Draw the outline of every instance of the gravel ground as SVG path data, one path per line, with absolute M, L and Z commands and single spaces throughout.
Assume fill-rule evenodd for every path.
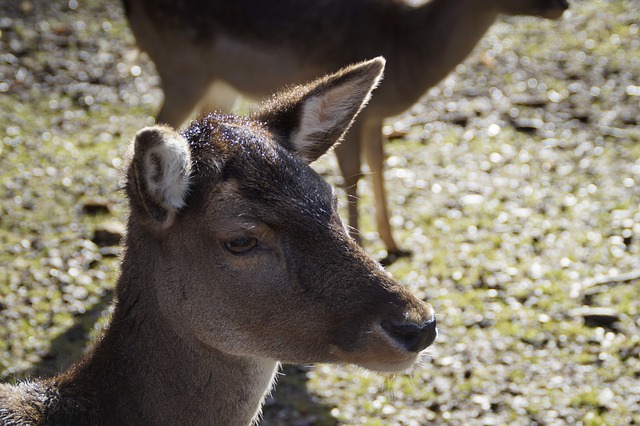
M 640 112 L 640 8 L 636 0 L 576 1 L 560 23 L 523 18 L 500 20 L 466 61 L 407 114 L 390 121 L 385 131 L 390 135 L 386 175 L 397 238 L 415 254 L 390 266 L 389 271 L 417 294 L 431 301 L 439 316 L 440 336 L 422 364 L 409 373 L 386 377 L 348 366 L 286 367 L 275 395 L 266 403 L 264 425 L 563 425 L 640 424 Z M 0 0 L 0 325 L 0 378 L 7 380 L 53 373 L 77 358 L 104 325 L 117 268 L 117 237 L 125 216 L 119 171 L 129 138 L 152 119 L 162 97 L 153 67 L 144 55 L 138 56 L 119 4 L 102 0 L 37 2 Z M 368 182 L 361 183 L 365 248 L 378 257 L 385 255 L 373 227 Z M 333 182 L 340 183 L 334 159 L 328 155 L 316 167 Z

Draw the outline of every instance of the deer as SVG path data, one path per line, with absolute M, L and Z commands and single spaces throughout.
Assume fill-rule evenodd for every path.
M 135 134 L 126 172 L 125 190 L 130 207 L 119 278 L 114 291 L 114 307 L 108 326 L 91 350 L 78 362 L 55 377 L 0 385 L 0 423 L 4 425 L 136 424 L 249 425 L 258 422 L 265 395 L 270 391 L 280 363 L 350 363 L 378 372 L 397 372 L 411 368 L 438 336 L 434 308 L 401 285 L 349 235 L 339 216 L 335 189 L 309 166 L 340 140 L 371 95 L 383 72 L 384 59 L 377 58 L 350 66 L 306 85 L 294 86 L 269 98 L 250 118 L 218 113 L 204 115 L 180 133 L 164 124 L 147 127 Z
M 417 5 L 405 0 L 283 0 L 268 2 L 257 0 L 187 0 L 183 1 L 123 0 L 125 12 L 140 49 L 148 53 L 160 77 L 165 100 L 157 117 L 158 122 L 179 126 L 195 113 L 210 110 L 231 111 L 238 94 L 253 99 L 260 98 L 285 85 L 307 81 L 351 63 L 375 56 L 384 56 L 388 62 L 385 78 L 367 109 L 361 114 L 344 140 L 335 150 L 348 201 L 348 222 L 355 238 L 359 238 L 357 184 L 361 177 L 361 155 L 367 163 L 372 179 L 376 225 L 380 238 L 385 245 L 389 261 L 411 253 L 398 247 L 392 233 L 383 178 L 384 153 L 382 128 L 384 119 L 404 112 L 465 59 L 499 15 L 529 15 L 558 19 L 568 7 L 567 0 L 422 0 Z

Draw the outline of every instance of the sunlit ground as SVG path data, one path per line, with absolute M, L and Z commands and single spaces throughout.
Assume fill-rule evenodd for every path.
M 640 13 L 634 0 L 576 2 L 560 23 L 514 17 L 496 24 L 471 56 L 409 113 L 388 122 L 389 143 L 386 177 L 396 237 L 414 255 L 389 267 L 394 276 L 436 308 L 441 335 L 418 368 L 390 379 L 348 366 L 288 369 L 274 400 L 267 402 L 265 424 L 424 425 L 560 424 L 615 425 L 640 423 L 640 319 L 640 257 Z M 95 235 L 96 230 L 117 226 L 125 219 L 119 172 L 130 136 L 150 122 L 161 100 L 157 77 L 145 56 L 137 57 L 120 9 L 101 0 L 75 3 L 2 4 L 0 22 L 0 280 L 0 376 L 5 381 L 54 372 L 78 357 L 104 324 L 117 270 L 117 249 Z M 372 201 L 366 179 L 360 188 L 365 248 L 379 258 L 384 254 L 373 225 Z M 332 156 L 325 158 L 316 167 L 334 183 L 341 182 Z

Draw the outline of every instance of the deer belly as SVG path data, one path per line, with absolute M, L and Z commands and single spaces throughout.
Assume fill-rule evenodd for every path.
M 296 55 L 285 47 L 277 46 L 266 46 L 222 35 L 217 37 L 213 50 L 213 62 L 215 69 L 216 79 L 225 81 L 245 96 L 253 98 L 261 98 L 283 87 L 290 86 L 320 76 L 323 72 L 310 70 Z

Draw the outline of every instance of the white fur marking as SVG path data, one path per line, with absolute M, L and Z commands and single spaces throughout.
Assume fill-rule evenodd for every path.
M 161 203 L 175 210 L 181 209 L 184 205 L 190 182 L 190 154 L 187 141 L 182 137 L 178 135 L 172 137 L 163 137 L 161 143 L 149 149 L 145 156 L 145 178 L 150 192 L 156 196 Z

